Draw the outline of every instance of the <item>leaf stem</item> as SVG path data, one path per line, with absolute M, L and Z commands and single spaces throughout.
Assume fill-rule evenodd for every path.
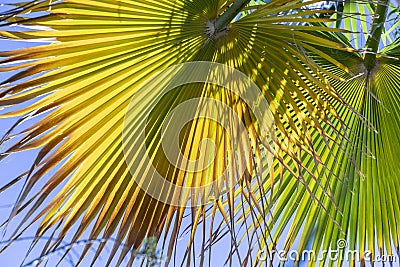
M 231 4 L 225 12 L 216 20 L 215 24 L 215 28 L 216 32 L 218 32 L 225 28 L 250 1 L 251 0 L 238 0 Z
M 380 40 L 384 27 L 384 23 L 386 19 L 386 16 L 388 8 L 388 0 L 378 0 L 371 28 L 371 33 L 366 43 L 365 47 L 367 52 L 364 57 L 365 65 L 368 71 L 372 70 L 375 64 L 376 54 L 379 48 Z

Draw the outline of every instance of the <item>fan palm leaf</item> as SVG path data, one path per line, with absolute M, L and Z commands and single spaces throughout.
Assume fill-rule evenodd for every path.
M 344 150 L 328 151 L 317 134 L 312 135 L 315 147 L 326 166 L 331 166 L 331 178 L 321 181 L 323 186 L 334 192 L 334 201 L 323 196 L 320 185 L 308 178 L 306 182 L 316 197 L 326 205 L 326 209 L 313 204 L 313 198 L 289 178 L 280 188 L 275 197 L 277 204 L 273 211 L 267 228 L 279 223 L 272 240 L 279 240 L 286 228 L 288 232 L 284 248 L 288 258 L 296 238 L 301 238 L 297 250 L 291 257 L 298 261 L 302 259 L 302 252 L 311 253 L 306 249 L 311 247 L 313 254 L 309 265 L 324 264 L 343 266 L 350 262 L 353 267 L 360 263 L 373 263 L 374 259 L 386 259 L 382 261 L 395 261 L 399 250 L 398 215 L 398 198 L 397 194 L 399 161 L 398 160 L 399 142 L 395 133 L 398 129 L 400 119 L 398 115 L 398 91 L 400 87 L 399 72 L 399 38 L 393 34 L 393 24 L 398 25 L 397 21 L 385 23 L 380 20 L 371 26 L 370 39 L 364 38 L 364 46 L 354 41 L 357 34 L 324 34 L 325 38 L 351 46 L 353 44 L 359 52 L 347 53 L 322 49 L 340 64 L 333 64 L 312 51 L 311 59 L 324 68 L 332 85 L 345 100 L 361 114 L 361 118 L 366 118 L 369 124 L 350 115 L 348 109 L 338 106 L 336 108 L 345 124 L 349 126 L 354 134 L 350 136 L 351 142 L 344 142 Z M 352 13 L 351 5 L 361 9 L 371 8 L 369 3 L 355 4 L 346 2 L 343 15 L 349 24 L 360 25 L 359 17 Z M 394 14 L 399 11 L 390 5 L 381 3 L 372 7 L 374 11 L 385 6 L 381 14 L 373 14 L 377 18 L 386 17 L 385 13 Z M 371 48 L 369 39 L 381 40 L 389 45 L 378 50 L 378 46 Z M 347 72 L 338 66 L 345 64 L 351 71 Z M 382 35 L 376 30 L 379 25 L 383 26 Z M 274 249 L 274 243 L 269 242 L 269 250 Z M 331 179 L 336 176 L 344 179 Z M 321 171 L 314 167 L 316 173 Z M 368 127 L 370 122 L 374 128 Z M 335 254 L 339 260 L 335 262 Z
M 48 231 L 58 240 L 45 246 L 43 256 L 55 250 L 76 224 L 71 242 L 77 241 L 86 231 L 90 231 L 90 239 L 115 237 L 126 245 L 121 249 L 116 243 L 110 255 L 120 254 L 116 264 L 120 264 L 130 250 L 139 248 L 146 237 L 156 237 L 162 244 L 170 261 L 186 212 L 190 214 L 189 243 L 184 257 L 189 263 L 196 234 L 202 233 L 201 264 L 205 261 L 204 252 L 227 233 L 233 246 L 229 259 L 235 254 L 240 265 L 253 264 L 252 252 L 274 244 L 290 221 L 295 221 L 289 232 L 285 248 L 289 249 L 304 226 L 301 248 L 305 248 L 317 221 L 313 245 L 316 249 L 330 247 L 344 235 L 352 247 L 359 246 L 361 250 L 372 249 L 377 236 L 379 249 L 391 251 L 391 242 L 398 239 L 396 220 L 398 213 L 398 199 L 393 186 L 397 186 L 396 160 L 398 140 L 390 139 L 399 124 L 396 99 L 399 82 L 392 74 L 398 74 L 398 40 L 382 51 L 388 57 L 376 57 L 380 69 L 354 79 L 364 62 L 341 34 L 344 30 L 324 25 L 336 21 L 335 17 L 311 15 L 332 14 L 332 11 L 308 9 L 308 5 L 319 1 L 274 1 L 265 4 L 253 3 L 246 7 L 242 17 L 232 22 L 233 16 L 228 16 L 235 4 L 242 9 L 249 1 L 119 1 L 103 0 L 83 1 L 66 0 L 57 2 L 37 1 L 22 3 L 14 10 L 4 13 L 4 26 L 16 23 L 25 27 L 40 26 L 40 30 L 20 31 L 0 30 L 2 38 L 21 40 L 52 40 L 51 44 L 1 52 L 1 71 L 18 71 L 1 85 L 1 117 L 20 117 L 15 127 L 35 116 L 42 116 L 41 120 L 16 133 L 11 129 L 3 139 L 6 146 L 0 157 L 31 149 L 40 149 L 34 165 L 10 184 L 26 178 L 23 189 L 8 222 L 18 214 L 24 215 L 23 222 L 12 235 L 12 240 L 16 239 L 31 222 L 41 221 L 34 244 Z M 138 120 L 144 122 L 142 111 L 154 101 L 153 95 L 158 93 L 142 87 L 145 81 L 162 70 L 183 62 L 208 61 L 222 63 L 241 71 L 257 84 L 270 106 L 276 126 L 276 152 L 272 169 L 263 169 L 263 151 L 269 150 L 258 137 L 258 127 L 251 110 L 238 97 L 215 85 L 183 85 L 172 91 L 158 102 L 146 126 L 146 141 L 156 169 L 169 181 L 188 186 L 209 184 L 219 176 L 227 158 L 252 156 L 237 187 L 224 189 L 225 196 L 209 199 L 210 203 L 189 209 L 168 204 L 151 197 L 137 184 L 125 159 L 122 133 L 126 111 L 132 98 L 140 97 L 141 106 L 133 110 Z M 195 120 L 183 128 L 179 138 L 183 153 L 190 159 L 197 159 L 200 140 L 209 139 L 218 144 L 215 161 L 208 169 L 195 175 L 177 170 L 166 159 L 161 150 L 161 125 L 175 107 L 187 99 L 207 97 L 217 100 L 232 107 L 247 128 L 249 145 L 233 151 L 227 147 L 229 136 L 217 123 L 209 120 Z M 34 187 L 51 170 L 55 172 L 40 190 L 31 196 Z M 373 206 L 366 205 L 372 195 L 378 199 Z M 144 172 L 138 176 L 152 180 L 152 174 Z M 103 243 L 97 250 L 94 261 L 105 247 Z M 91 247 L 89 243 L 81 255 L 81 261 Z M 141 130 L 138 123 L 132 126 L 132 132 Z M 220 18 L 226 16 L 228 21 L 219 26 Z M 52 199 L 46 199 L 56 189 L 58 194 Z M 354 223 L 358 217 L 362 223 L 359 229 Z M 366 158 L 364 154 L 376 156 L 376 161 Z M 245 237 L 240 238 L 240 230 L 245 227 Z M 238 247 L 247 247 L 243 257 Z M 35 14 L 27 19 L 26 12 Z M 136 259 L 133 254 L 128 265 Z

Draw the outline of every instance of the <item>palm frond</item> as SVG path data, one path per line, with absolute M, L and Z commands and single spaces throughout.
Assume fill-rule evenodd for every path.
M 313 144 L 325 165 L 320 171 L 316 166 L 312 169 L 317 173 L 324 173 L 324 167 L 332 171 L 326 174 L 331 178 L 321 181 L 322 186 L 333 192 L 334 202 L 321 192 L 321 186 L 310 178 L 306 178 L 306 182 L 312 192 L 324 205 L 313 205 L 313 198 L 288 177 L 284 178 L 279 192 L 275 192 L 273 197 L 278 201 L 271 213 L 271 218 L 268 222 L 267 229 L 278 223 L 273 240 L 285 239 L 285 249 L 289 254 L 296 239 L 301 237 L 297 249 L 300 256 L 297 261 L 301 260 L 301 253 L 307 249 L 312 249 L 314 259 L 308 262 L 310 266 L 327 264 L 331 266 L 345 266 L 348 262 L 354 266 L 359 262 L 367 264 L 382 256 L 391 261 L 397 259 L 399 248 L 399 225 L 397 219 L 399 215 L 397 190 L 399 178 L 398 171 L 399 167 L 398 154 L 400 141 L 397 134 L 400 120 L 398 109 L 400 81 L 399 68 L 399 38 L 378 53 L 372 70 L 368 70 L 362 54 L 323 50 L 338 61 L 335 65 L 316 54 L 310 56 L 317 64 L 323 67 L 331 84 L 346 101 L 360 113 L 361 117 L 372 123 L 374 131 L 363 121 L 352 116 L 348 109 L 337 105 L 336 109 L 344 122 L 354 134 L 349 136 L 350 142 L 342 142 L 342 149 L 329 151 L 318 134 L 313 134 Z M 340 34 L 324 34 L 326 38 L 340 42 L 347 43 L 351 42 Z M 328 253 L 323 254 L 323 251 L 337 251 L 338 261 L 332 261 Z M 349 73 L 339 67 L 342 63 L 349 68 Z M 267 244 L 269 250 L 274 250 L 274 244 Z M 282 236 L 284 229 L 288 229 L 287 237 Z M 265 208 L 270 212 L 270 206 Z
M 272 247 L 287 225 L 295 218 L 287 238 L 286 249 L 290 248 L 304 225 L 305 229 L 300 247 L 304 248 L 311 237 L 314 222 L 320 230 L 313 239 L 315 248 L 329 247 L 343 235 L 355 244 L 371 249 L 376 231 L 380 248 L 391 249 L 390 240 L 399 237 L 395 225 L 398 212 L 396 194 L 391 186 L 397 185 L 397 174 L 385 177 L 397 166 L 398 142 L 393 146 L 388 143 L 399 122 L 397 113 L 384 113 L 397 107 L 397 79 L 390 75 L 398 74 L 398 40 L 381 53 L 388 56 L 377 59 L 382 68 L 365 77 L 354 78 L 353 73 L 358 73 L 362 60 L 350 45 L 352 40 L 342 41 L 353 34 L 349 31 L 324 25 L 337 22 L 335 17 L 317 15 L 334 11 L 305 8 L 320 1 L 274 1 L 270 3 L 249 5 L 244 13 L 219 32 L 213 30 L 214 23 L 229 7 L 233 1 L 193 1 L 66 0 L 62 1 L 35 1 L 21 4 L 2 16 L 6 25 L 43 26 L 46 30 L 14 31 L 0 31 L 2 38 L 20 40 L 39 40 L 53 38 L 52 44 L 1 52 L 0 71 L 17 73 L 0 84 L 1 117 L 21 117 L 17 125 L 34 116 L 44 116 L 40 122 L 32 124 L 17 132 L 9 131 L 2 141 L 8 144 L 0 156 L 2 160 L 11 154 L 37 148 L 39 152 L 32 168 L 10 183 L 16 182 L 25 176 L 25 184 L 8 222 L 19 214 L 24 215 L 23 222 L 11 237 L 15 240 L 33 221 L 42 221 L 36 237 L 50 232 L 58 238 L 44 247 L 43 255 L 56 249 L 76 225 L 71 242 L 76 242 L 85 232 L 90 231 L 90 239 L 114 237 L 127 245 L 121 249 L 116 243 L 108 263 L 120 252 L 116 264 L 120 264 L 130 251 L 141 246 L 146 237 L 157 237 L 171 260 L 187 211 L 190 219 L 188 245 L 183 258 L 189 262 L 192 254 L 195 258 L 195 236 L 202 234 L 200 262 L 205 262 L 205 252 L 227 234 L 234 248 L 229 253 L 228 262 L 232 263 L 233 253 L 241 265 L 254 265 L 257 261 L 253 254 L 266 246 Z M 208 61 L 221 63 L 241 71 L 257 84 L 271 109 L 276 127 L 276 150 L 273 167 L 269 169 L 264 154 L 268 149 L 258 136 L 259 126 L 250 108 L 234 94 L 216 85 L 183 85 L 170 92 L 155 106 L 148 122 L 142 113 L 150 107 L 159 92 L 142 86 L 150 77 L 171 66 L 194 61 Z M 151 197 L 136 181 L 143 179 L 152 180 L 154 175 L 145 170 L 132 175 L 130 166 L 125 160 L 122 135 L 126 110 L 134 97 L 141 99 L 132 111 L 137 121 L 129 130 L 134 133 L 146 129 L 146 141 L 154 166 L 169 182 L 196 187 L 213 182 L 222 172 L 227 160 L 252 155 L 236 188 L 228 188 L 230 178 L 223 181 L 221 193 L 226 193 L 206 204 L 187 209 L 183 206 L 174 206 Z M 210 139 L 217 145 L 215 160 L 208 169 L 195 175 L 175 168 L 162 153 L 162 126 L 173 109 L 190 98 L 213 99 L 230 106 L 248 129 L 247 144 L 235 150 L 228 149 L 229 137 L 216 121 L 199 119 L 187 124 L 179 135 L 180 146 L 187 159 L 198 159 L 201 140 Z M 31 197 L 35 185 L 51 171 L 55 172 L 42 188 Z M 367 205 L 372 191 L 379 197 L 372 208 Z M 360 229 L 354 231 L 357 215 L 365 222 Z M 351 206 L 353 193 L 360 196 L 359 205 Z M 97 250 L 93 262 L 105 247 L 103 243 Z M 367 159 L 369 148 L 377 160 Z M 46 198 L 63 185 L 52 200 Z M 81 255 L 81 261 L 90 248 L 90 243 Z M 366 184 L 359 177 L 360 173 L 366 174 Z M 245 246 L 246 251 L 243 256 L 238 248 Z M 380 208 L 386 209 L 388 215 L 378 212 Z M 383 193 L 390 189 L 392 199 Z M 169 83 L 172 76 L 159 81 Z M 26 12 L 37 14 L 27 19 Z M 134 254 L 127 265 L 135 260 Z M 244 237 L 239 233 L 244 227 Z M 133 157 L 139 157 L 132 149 Z

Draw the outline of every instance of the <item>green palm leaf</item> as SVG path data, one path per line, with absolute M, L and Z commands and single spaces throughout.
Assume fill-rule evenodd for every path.
M 76 242 L 85 232 L 90 231 L 90 239 L 114 237 L 127 245 L 122 249 L 115 243 L 108 264 L 119 251 L 118 266 L 131 250 L 139 248 L 147 236 L 159 239 L 170 261 L 187 212 L 191 219 L 188 229 L 190 238 L 184 258 L 191 262 L 191 250 L 195 255 L 195 236 L 202 235 L 200 264 L 204 263 L 205 251 L 227 233 L 234 247 L 228 259 L 232 263 L 233 253 L 241 265 L 258 263 L 253 254 L 267 246 L 271 247 L 281 236 L 286 226 L 293 222 L 286 240 L 286 250 L 290 248 L 304 228 L 299 248 L 304 249 L 311 238 L 316 250 L 331 247 L 341 238 L 346 238 L 351 248 L 373 249 L 376 237 L 380 249 L 392 253 L 392 240 L 398 249 L 397 217 L 398 211 L 396 161 L 400 143 L 394 133 L 399 125 L 397 93 L 399 86 L 399 40 L 394 42 L 382 51 L 376 62 L 380 67 L 358 77 L 363 60 L 345 39 L 355 33 L 327 26 L 337 20 L 332 11 L 310 10 L 306 6 L 319 1 L 274 1 L 266 4 L 252 3 L 245 7 L 249 1 L 163 1 L 66 0 L 61 2 L 39 1 L 20 3 L 15 10 L 3 14 L 5 26 L 13 24 L 48 27 L 44 30 L 22 31 L 0 31 L 2 38 L 25 40 L 54 40 L 51 44 L 0 53 L 2 66 L 1 71 L 18 71 L 15 75 L 2 83 L 0 95 L 1 117 L 21 117 L 19 124 L 33 116 L 44 116 L 41 120 L 16 133 L 11 130 L 2 140 L 8 145 L 1 155 L 2 159 L 14 153 L 39 147 L 39 153 L 32 168 L 25 173 L 26 182 L 8 222 L 18 214 L 24 214 L 23 222 L 12 235 L 13 242 L 32 222 L 41 221 L 34 244 L 48 231 L 57 237 L 57 241 L 49 244 L 43 249 L 43 256 L 55 250 L 74 226 L 78 226 L 71 241 Z M 146 139 L 154 164 L 167 180 L 182 185 L 197 186 L 213 182 L 226 164 L 226 160 L 251 154 L 249 166 L 245 166 L 246 174 L 235 188 L 222 190 L 226 194 L 208 204 L 188 209 L 166 204 L 151 197 L 136 183 L 124 158 L 122 131 L 126 110 L 132 98 L 140 96 L 141 106 L 133 111 L 139 122 L 144 120 L 141 112 L 153 101 L 151 88 L 143 89 L 142 84 L 159 71 L 178 64 L 192 61 L 211 61 L 225 64 L 241 71 L 257 84 L 270 106 L 276 126 L 276 152 L 272 169 L 263 169 L 263 151 L 268 150 L 258 137 L 258 123 L 251 111 L 238 97 L 217 86 L 187 85 L 179 87 L 162 99 L 146 125 Z M 184 128 L 180 137 L 180 145 L 187 159 L 197 159 L 200 140 L 209 139 L 218 144 L 215 161 L 206 171 L 194 175 L 174 169 L 162 153 L 161 126 L 172 110 L 186 99 L 195 98 L 212 98 L 232 107 L 247 128 L 249 145 L 232 152 L 227 146 L 228 136 L 215 121 L 195 120 Z M 56 172 L 32 198 L 33 187 L 51 171 Z M 238 20 L 231 22 L 238 12 L 232 12 L 236 6 L 245 10 Z M 47 200 L 48 195 L 63 185 L 52 200 Z M 152 174 L 144 172 L 139 177 L 152 180 Z M 81 255 L 81 261 L 91 247 L 89 243 Z M 97 250 L 94 261 L 104 248 L 103 243 Z M 132 127 L 133 132 L 142 130 L 138 125 Z M 245 247 L 246 253 L 239 253 L 239 247 Z M 128 264 L 132 264 L 136 257 L 132 255 Z M 374 205 L 367 205 L 373 195 Z M 35 15 L 25 18 L 27 11 Z M 328 16 L 312 16 L 324 13 Z M 376 159 L 367 158 L 372 154 Z
M 355 267 L 359 262 L 365 264 L 380 256 L 387 256 L 385 260 L 392 261 L 396 259 L 399 250 L 398 215 L 398 198 L 397 194 L 399 161 L 398 160 L 399 142 L 395 133 L 398 129 L 400 120 L 398 112 L 398 89 L 400 88 L 398 51 L 399 47 L 399 38 L 377 53 L 373 50 L 371 55 L 377 55 L 372 60 L 372 64 L 368 67 L 369 53 L 363 56 L 356 53 L 351 54 L 321 49 L 338 61 L 335 65 L 316 54 L 310 57 L 325 70 L 328 78 L 339 94 L 369 122 L 374 126 L 372 130 L 365 121 L 353 118 L 347 109 L 336 105 L 336 109 L 345 123 L 352 129 L 351 142 L 344 142 L 342 150 L 327 151 L 318 135 L 313 135 L 314 144 L 326 167 L 333 170 L 328 179 L 322 181 L 323 186 L 334 192 L 334 203 L 321 193 L 320 186 L 308 178 L 307 183 L 314 194 L 325 205 L 326 209 L 313 204 L 313 198 L 287 177 L 288 181 L 282 183 L 281 191 L 276 193 L 277 205 L 272 212 L 273 220 L 269 221 L 269 227 L 273 226 L 275 222 L 279 223 L 273 239 L 280 239 L 284 228 L 288 227 L 289 234 L 285 239 L 285 250 L 289 253 L 296 238 L 301 237 L 298 249 L 301 260 L 301 252 L 310 246 L 315 254 L 314 261 L 310 261 L 308 265 L 315 265 L 315 261 L 326 251 L 338 251 L 339 258 L 338 265 L 342 266 L 349 262 Z M 350 45 L 351 40 L 340 34 L 324 34 L 325 38 Z M 326 254 L 318 264 L 329 262 L 329 266 L 337 264 Z M 349 73 L 339 67 L 342 63 L 350 69 Z M 335 175 L 344 179 L 334 179 Z M 292 194 L 299 189 L 299 194 Z M 348 246 L 343 248 L 343 241 Z M 358 4 L 357 8 L 365 8 Z M 351 164 L 352 159 L 357 164 Z M 274 248 L 269 244 L 269 249 Z M 378 34 L 375 38 L 381 38 Z

